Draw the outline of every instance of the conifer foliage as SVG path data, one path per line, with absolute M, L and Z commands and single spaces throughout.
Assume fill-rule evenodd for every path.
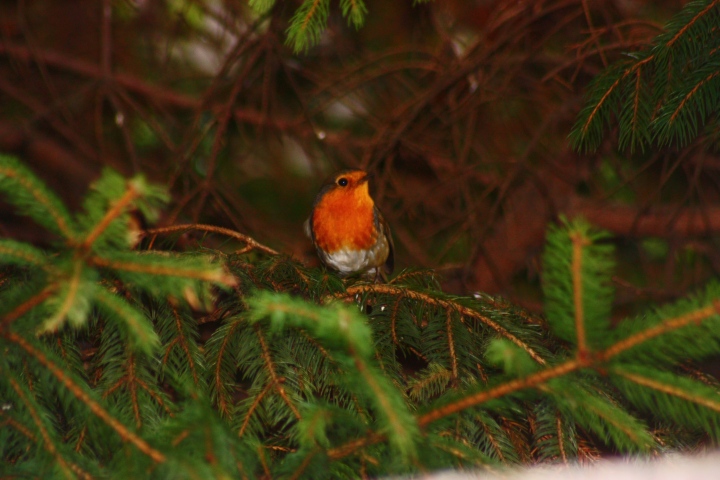
M 171 478 L 356 478 L 457 467 L 479 468 L 542 461 L 589 460 L 606 451 L 650 453 L 668 448 L 691 447 L 720 435 L 720 397 L 714 380 L 685 374 L 687 362 L 720 353 L 720 284 L 714 283 L 695 296 L 611 327 L 613 248 L 607 237 L 581 220 L 567 221 L 549 230 L 544 262 L 545 321 L 488 296 L 454 297 L 441 293 L 431 271 L 405 271 L 385 285 L 341 280 L 324 271 L 308 269 L 248 239 L 234 254 L 203 248 L 202 253 L 159 250 L 156 241 L 138 244 L 131 212 L 139 211 L 152 220 L 167 195 L 138 176 L 128 181 L 108 170 L 93 186 L 82 213 L 73 214 L 17 159 L 3 155 L 0 159 L 0 191 L 17 210 L 46 228 L 52 239 L 44 249 L 8 239 L 1 240 L 2 281 L 0 309 L 0 445 L 3 474 L 51 478 L 93 478 L 101 476 Z M 160 229 L 144 233 L 149 238 L 176 229 Z
M 327 25 L 331 0 L 305 0 L 300 5 L 293 16 L 287 29 L 287 43 L 292 46 L 296 53 L 307 50 L 318 43 L 323 32 Z M 354 28 L 360 28 L 364 23 L 367 9 L 363 0 L 340 0 L 339 5 L 343 15 Z M 276 4 L 275 0 L 251 0 L 248 4 L 259 14 L 265 14 Z
M 587 97 L 587 104 L 579 116 L 571 134 L 571 139 L 575 147 L 584 150 L 595 150 L 599 145 L 606 127 L 618 123 L 619 131 L 618 143 L 621 149 L 644 150 L 653 145 L 670 145 L 685 146 L 701 132 L 717 139 L 718 131 L 717 114 L 720 103 L 720 41 L 717 34 L 717 26 L 720 22 L 720 2 L 716 0 L 691 1 L 667 24 L 663 33 L 646 49 L 630 53 L 625 60 L 608 69 L 594 80 Z

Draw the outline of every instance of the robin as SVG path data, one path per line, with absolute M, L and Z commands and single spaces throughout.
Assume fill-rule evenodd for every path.
M 358 273 L 366 277 L 374 277 L 376 282 L 392 273 L 394 265 L 394 248 L 390 230 L 369 193 L 368 174 L 361 170 L 343 170 L 328 179 L 316 197 L 311 215 L 304 224 L 305 232 L 311 239 L 323 264 L 336 271 L 343 277 Z

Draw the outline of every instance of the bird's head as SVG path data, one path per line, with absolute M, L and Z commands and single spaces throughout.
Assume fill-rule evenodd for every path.
M 315 204 L 317 208 L 321 204 L 343 206 L 348 209 L 373 207 L 374 203 L 370 195 L 368 183 L 369 179 L 369 175 L 364 171 L 360 170 L 344 170 L 335 174 L 327 180 L 317 196 Z

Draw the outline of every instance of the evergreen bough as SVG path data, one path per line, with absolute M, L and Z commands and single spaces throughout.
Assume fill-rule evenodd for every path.
M 720 37 L 716 34 L 720 22 L 720 0 L 690 1 L 666 26 L 663 31 L 647 49 L 627 53 L 627 58 L 617 63 L 595 78 L 588 92 L 586 105 L 580 114 L 570 135 L 571 143 L 579 150 L 592 151 L 598 148 L 607 127 L 618 123 L 618 141 L 620 149 L 645 150 L 652 146 L 676 145 L 683 148 L 701 133 L 712 139 L 717 139 L 720 132 L 717 115 L 720 107 Z
M 138 244 L 138 238 L 152 234 L 135 230 L 134 211 L 153 219 L 168 195 L 139 177 L 127 180 L 107 170 L 93 186 L 81 213 L 73 214 L 16 158 L 0 155 L 0 191 L 17 210 L 48 230 L 49 240 L 44 248 L 8 239 L 0 240 L 2 283 L 0 294 L 0 445 L 3 474 L 49 478 L 141 477 L 174 478 L 357 478 L 449 468 L 480 468 L 542 461 L 563 462 L 592 459 L 605 452 L 643 453 L 692 448 L 717 440 L 720 429 L 720 397 L 714 380 L 693 373 L 689 363 L 720 353 L 720 284 L 714 282 L 696 296 L 611 326 L 613 248 L 606 235 L 580 220 L 565 221 L 549 230 L 544 261 L 545 321 L 490 296 L 456 297 L 442 294 L 431 271 L 404 271 L 388 284 L 344 282 L 322 270 L 310 270 L 248 239 L 245 246 L 230 254 L 204 248 L 202 253 L 157 250 L 156 241 Z
M 291 46 L 296 53 L 307 50 L 319 43 L 322 33 L 326 29 L 331 6 L 329 0 L 304 0 L 295 12 L 286 31 L 287 35 L 286 43 Z M 349 25 L 357 29 L 363 26 L 367 13 L 367 9 L 363 0 L 340 0 L 339 4 L 343 17 L 347 19 Z M 276 0 L 250 0 L 249 4 L 258 15 L 265 15 L 275 6 Z

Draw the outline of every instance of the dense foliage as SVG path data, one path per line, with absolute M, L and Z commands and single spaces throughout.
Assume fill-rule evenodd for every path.
M 611 328 L 613 252 L 604 235 L 580 220 L 550 229 L 544 257 L 545 322 L 489 296 L 454 297 L 441 293 L 431 271 L 404 271 L 387 284 L 342 281 L 322 270 L 309 270 L 282 255 L 269 254 L 250 238 L 233 253 L 218 251 L 178 253 L 158 249 L 158 239 L 135 248 L 141 233 L 148 237 L 169 233 L 166 228 L 139 233 L 131 215 L 152 215 L 166 197 L 139 177 L 127 181 L 109 171 L 94 185 L 82 212 L 74 215 L 18 160 L 2 155 L 0 189 L 19 211 L 48 229 L 53 247 L 43 250 L 15 240 L 0 240 L 3 269 L 0 386 L 3 402 L 0 439 L 5 474 L 63 478 L 104 476 L 170 478 L 354 478 L 439 469 L 595 458 L 601 451 L 652 453 L 670 448 L 693 448 L 719 435 L 720 403 L 713 381 L 679 372 L 689 362 L 720 353 L 720 286 L 714 283 L 695 296 Z

